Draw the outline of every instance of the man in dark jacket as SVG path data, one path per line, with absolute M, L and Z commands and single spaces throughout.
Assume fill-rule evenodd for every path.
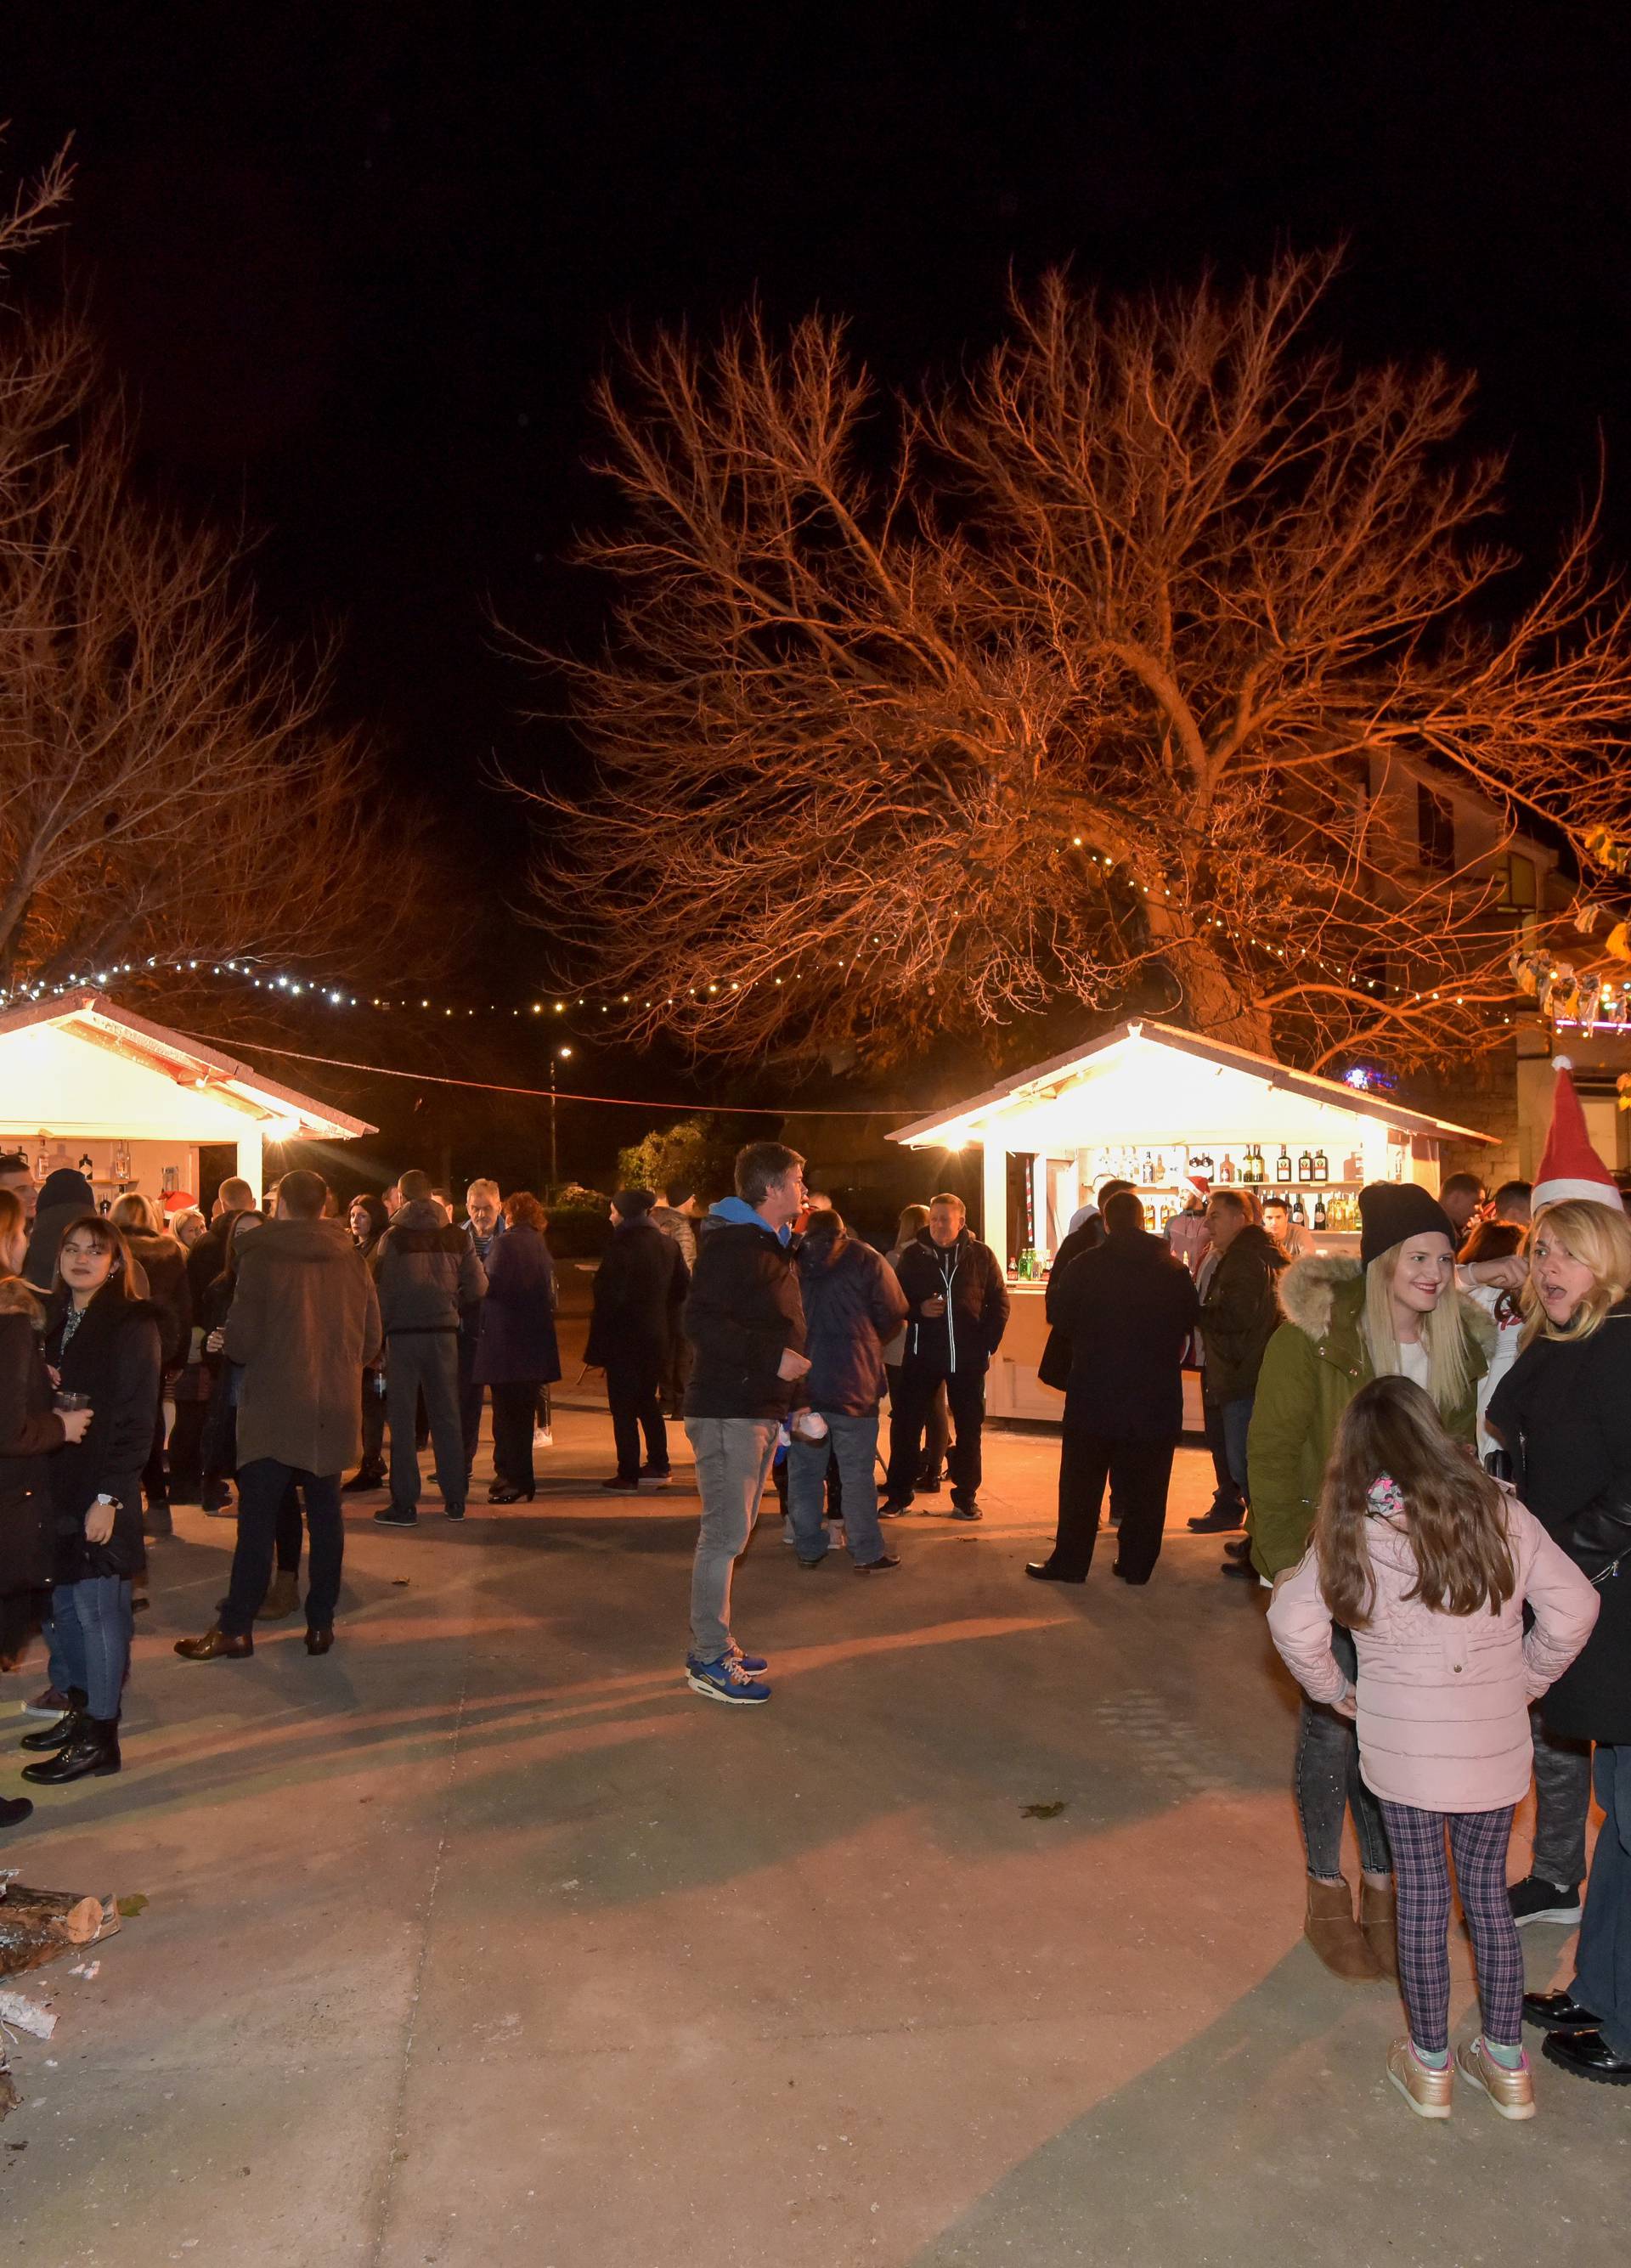
M 932 1198 L 929 1225 L 902 1253 L 897 1273 L 908 1309 L 899 1406 L 892 1412 L 890 1456 L 882 1517 L 897 1516 L 909 1509 L 921 1462 L 923 1432 L 937 1386 L 943 1381 L 956 1437 L 947 1459 L 952 1484 L 951 1517 L 978 1521 L 985 1373 L 1002 1337 L 1009 1313 L 1008 1294 L 994 1252 L 968 1232 L 964 1201 L 951 1193 Z
M 458 1348 L 458 1370 L 461 1439 L 463 1445 L 467 1496 L 478 1445 L 484 1385 L 474 1376 L 476 1354 L 480 1335 L 483 1300 L 479 1297 L 461 1308 Z M 490 1179 L 478 1179 L 468 1184 L 465 1201 L 467 1217 L 461 1230 L 483 1268 L 484 1280 L 494 1248 L 505 1230 L 498 1183 Z
M 187 1256 L 188 1282 L 195 1311 L 202 1307 L 205 1293 L 225 1269 L 228 1233 L 233 1214 L 256 1210 L 255 1192 L 247 1180 L 232 1175 L 221 1182 L 215 1201 L 210 1225 Z
M 432 1196 L 429 1175 L 415 1169 L 401 1176 L 402 1204 L 375 1248 L 373 1267 L 387 1350 L 387 1420 L 390 1434 L 390 1503 L 373 1515 L 379 1525 L 406 1526 L 417 1523 L 420 1476 L 416 1442 L 416 1409 L 422 1392 L 430 1422 L 437 1480 L 449 1519 L 462 1519 L 466 1502 L 466 1463 L 459 1396 L 458 1341 L 461 1313 L 485 1297 L 487 1276 L 470 1242 Z
M 1205 1217 L 1213 1260 L 1206 1278 L 1199 1318 L 1205 1356 L 1202 1375 L 1209 1440 L 1220 1438 L 1239 1504 L 1215 1500 L 1209 1512 L 1188 1521 L 1197 1533 L 1221 1532 L 1242 1526 L 1246 1501 L 1247 1440 L 1258 1372 L 1269 1341 L 1281 1320 L 1276 1285 L 1288 1260 L 1266 1229 L 1251 1219 L 1248 1200 L 1236 1190 L 1221 1189 L 1210 1195 Z M 1244 1559 L 1227 1563 L 1244 1575 L 1253 1572 Z
M 668 1434 L 659 1397 L 691 1278 L 678 1241 L 664 1233 L 653 1219 L 655 1194 L 644 1189 L 624 1189 L 611 1198 L 614 1235 L 595 1274 L 586 1363 L 604 1369 L 616 1454 L 616 1473 L 601 1484 L 609 1493 L 665 1489 L 670 1482 Z M 646 1464 L 640 1462 L 642 1432 L 646 1449 Z
M 781 1425 L 799 1382 L 811 1367 L 804 1351 L 806 1326 L 791 1230 L 805 1203 L 801 1155 L 778 1144 L 763 1141 L 744 1146 L 734 1160 L 735 1195 L 713 1206 L 700 1227 L 697 1258 L 683 1321 L 694 1360 L 686 1392 L 685 1426 L 694 1454 L 702 1510 L 692 1575 L 688 1684 L 705 1697 L 737 1705 L 765 1702 L 772 1690 L 757 1676 L 765 1663 L 742 1653 L 731 1638 L 729 1613 L 733 1566 L 749 1541 Z
M 824 1431 L 816 1439 L 800 1429 L 806 1414 L 795 1419 L 788 1458 L 788 1512 L 800 1566 L 816 1566 L 829 1550 L 823 1510 L 829 1457 L 836 1457 L 842 1487 L 845 1532 L 855 1572 L 883 1572 L 899 1564 L 886 1550 L 877 1520 L 874 1469 L 877 1449 L 879 1406 L 885 1385 L 883 1346 L 905 1320 L 907 1304 L 893 1270 L 870 1246 L 849 1236 L 840 1216 L 830 1208 L 812 1212 L 798 1262 L 806 1321 L 806 1351 L 812 1366 L 805 1382 L 806 1407 L 823 1422 Z
M 360 1432 L 359 1376 L 380 1351 L 380 1318 L 373 1282 L 343 1223 L 324 1217 L 329 1190 L 316 1174 L 295 1170 L 278 1183 L 276 1215 L 244 1246 L 225 1331 L 225 1355 L 242 1367 L 237 1428 L 240 1495 L 238 1533 L 229 1589 L 217 1625 L 199 1638 L 178 1642 L 175 1653 L 192 1662 L 247 1658 L 254 1653 L 253 1624 L 271 1579 L 278 1515 L 292 1481 L 301 1488 L 309 1533 L 306 1647 L 314 1655 L 329 1650 L 341 1582 L 343 1543 L 340 1477 L 358 1453 Z
M 1162 1238 L 1145 1232 L 1143 1206 L 1136 1195 L 1127 1190 L 1111 1197 L 1104 1210 L 1106 1241 L 1051 1279 L 1046 1298 L 1047 1321 L 1068 1333 L 1072 1353 L 1062 1437 L 1057 1535 L 1050 1558 L 1027 1566 L 1037 1580 L 1082 1582 L 1090 1568 L 1107 1478 L 1120 1511 L 1119 1551 L 1111 1572 L 1133 1584 L 1147 1583 L 1159 1555 L 1171 1465 L 1183 1420 L 1182 1359 L 1199 1308 L 1194 1284 Z

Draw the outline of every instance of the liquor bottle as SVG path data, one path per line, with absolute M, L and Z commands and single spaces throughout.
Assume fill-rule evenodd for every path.
M 1299 1155 L 1297 1162 L 1297 1179 L 1299 1183 L 1307 1184 L 1312 1181 L 1313 1163 L 1310 1153 L 1305 1149 Z
M 83 1153 L 77 1162 L 77 1171 L 88 1181 L 94 1179 L 93 1162 L 89 1153 Z
M 1313 1179 L 1317 1183 L 1329 1183 L 1329 1165 L 1326 1154 L 1322 1148 L 1316 1152 L 1313 1162 Z
M 1300 1192 L 1294 1197 L 1292 1204 L 1291 1218 L 1294 1225 L 1300 1227 L 1307 1226 L 1307 1217 Z
M 1158 1165 L 1153 1154 L 1146 1152 L 1140 1170 L 1142 1183 L 1148 1187 L 1155 1187 L 1158 1178 Z
M 1236 1177 L 1236 1170 L 1231 1154 L 1226 1151 L 1223 1156 L 1219 1170 L 1219 1181 L 1225 1184 L 1232 1184 Z
M 1258 1164 L 1257 1157 L 1255 1144 L 1249 1144 L 1243 1160 L 1241 1174 L 1242 1182 L 1249 1187 L 1256 1185 L 1259 1178 Z
M 1260 1145 L 1254 1145 L 1254 1184 L 1259 1188 L 1266 1184 L 1267 1177 L 1266 1162 Z
M 1280 1147 L 1275 1167 L 1275 1178 L 1278 1182 L 1286 1183 L 1291 1182 L 1293 1172 L 1291 1160 L 1286 1145 L 1282 1142 Z
M 1323 1195 L 1317 1197 L 1314 1211 L 1312 1226 L 1317 1233 L 1325 1231 L 1327 1226 L 1327 1211 Z

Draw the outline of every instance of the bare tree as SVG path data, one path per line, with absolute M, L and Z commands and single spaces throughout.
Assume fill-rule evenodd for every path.
M 1231 298 L 1212 288 L 1106 307 L 1056 275 L 1014 306 L 1008 335 L 966 379 L 936 394 L 885 403 L 849 357 L 842 326 L 811 317 L 779 348 L 751 313 L 710 350 L 666 334 L 600 393 L 622 523 L 582 548 L 619 585 L 607 649 L 566 673 L 600 777 L 580 799 L 532 786 L 551 824 L 537 875 L 538 918 L 627 1000 L 637 1035 L 680 1020 L 701 1045 L 744 1057 L 773 1043 L 886 1057 L 935 1027 L 986 1027 L 1073 999 L 1093 1008 L 1140 1006 L 1312 1063 L 1371 1048 L 1403 1064 L 1487 1046 L 1513 997 L 1502 855 L 1519 829 L 1556 830 L 1586 878 L 1609 878 L 1631 818 L 1623 746 L 1631 714 L 1631 628 L 1623 595 L 1595 580 L 1587 526 L 1541 592 L 1495 630 L 1513 556 L 1488 536 L 1502 465 L 1455 455 L 1471 385 L 1440 368 L 1349 371 L 1303 335 L 1333 262 L 1289 256 Z M 1476 798 L 1479 830 L 1425 864 L 1417 836 L 1417 793 Z
M 371 764 L 357 738 L 327 725 L 328 669 L 281 646 L 258 623 L 239 546 L 140 501 L 131 490 L 124 417 L 74 327 L 16 321 L 0 342 L 0 987 L 45 985 L 160 959 L 167 997 L 180 994 L 174 962 L 297 958 L 365 973 L 398 965 L 418 852 L 387 816 Z M 387 891 L 350 886 L 367 868 L 391 873 Z

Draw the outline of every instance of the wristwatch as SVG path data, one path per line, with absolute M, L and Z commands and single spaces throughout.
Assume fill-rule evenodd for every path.
M 98 1504 L 106 1504 L 116 1511 L 120 1506 L 120 1499 L 105 1493 L 99 1493 L 93 1501 Z

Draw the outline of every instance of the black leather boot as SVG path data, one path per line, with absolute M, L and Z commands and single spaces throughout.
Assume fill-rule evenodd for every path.
M 67 1785 L 83 1777 L 117 1774 L 122 1769 L 117 1719 L 100 1720 L 86 1716 L 73 1741 L 55 1756 L 41 1763 L 24 1767 L 22 1777 L 33 1785 Z
M 50 1726 L 24 1735 L 19 1743 L 21 1749 L 35 1753 L 54 1754 L 72 1742 L 85 1719 L 87 1697 L 83 1692 L 70 1689 L 68 1695 L 68 1707 L 63 1715 Z

